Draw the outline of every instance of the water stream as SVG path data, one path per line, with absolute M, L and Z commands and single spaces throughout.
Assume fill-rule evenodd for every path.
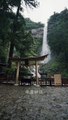
M 50 59 L 51 57 L 50 53 L 51 54 L 49 46 L 47 42 L 47 26 L 44 26 L 43 41 L 42 46 L 41 56 L 48 54 L 48 56 L 43 62 L 43 63 L 47 63 Z

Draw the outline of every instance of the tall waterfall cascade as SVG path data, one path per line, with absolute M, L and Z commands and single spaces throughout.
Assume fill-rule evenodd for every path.
M 48 54 L 48 57 L 42 62 L 45 63 L 46 63 L 50 60 L 51 56 L 50 48 L 47 41 L 47 26 L 44 26 L 43 41 L 42 46 L 41 56 Z

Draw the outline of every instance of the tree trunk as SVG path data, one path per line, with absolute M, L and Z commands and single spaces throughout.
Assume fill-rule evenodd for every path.
M 11 58 L 13 57 L 14 45 L 11 41 L 10 48 L 8 61 L 8 67 L 11 68 L 12 63 Z
M 21 0 L 19 2 L 19 6 L 18 6 L 16 15 L 15 19 L 13 23 L 12 35 L 13 37 L 12 36 L 11 41 L 9 53 L 8 63 L 8 67 L 12 68 L 11 67 L 11 63 L 12 64 L 11 58 L 13 57 L 13 53 L 15 44 L 14 45 L 15 41 L 15 37 L 16 29 L 16 24 L 18 19 L 20 7 Z

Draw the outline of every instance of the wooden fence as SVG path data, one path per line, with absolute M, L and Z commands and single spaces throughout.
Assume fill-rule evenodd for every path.
M 58 86 L 54 84 L 56 83 L 55 82 L 54 78 L 40 78 L 39 81 L 39 85 L 44 86 Z M 15 83 L 15 76 L 13 75 L 9 75 L 9 76 L 1 74 L 0 77 L 0 83 Z M 19 83 L 22 83 L 19 85 L 23 85 L 23 83 L 27 83 L 30 84 L 30 85 L 35 83 L 36 85 L 36 80 L 31 77 L 31 79 L 22 79 L 24 78 L 20 79 L 19 78 Z M 61 82 L 60 86 L 68 86 L 68 78 L 61 78 Z

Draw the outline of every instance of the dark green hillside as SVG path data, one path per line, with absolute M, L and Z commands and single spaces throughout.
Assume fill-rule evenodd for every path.
M 26 29 L 30 30 L 28 29 L 32 30 L 31 29 L 41 28 L 39 27 L 44 27 L 44 24 L 43 24 L 39 22 L 37 23 L 32 21 L 28 18 L 25 19 L 26 23 Z
M 51 67 L 50 65 L 51 72 L 58 73 L 56 72 L 60 73 L 64 74 L 62 75 L 68 76 L 68 10 L 66 9 L 61 12 L 59 13 L 54 13 L 50 18 L 48 22 L 48 33 L 47 38 L 48 36 L 48 42 L 50 46 L 52 54 L 52 58 L 55 60 L 51 60 L 54 62 L 51 62 Z
M 15 39 L 13 54 L 15 56 L 25 57 L 26 56 L 35 56 L 39 55 L 39 54 L 41 50 L 42 38 L 43 32 L 43 26 L 45 26 L 41 23 L 36 23 L 32 21 L 28 18 L 24 19 L 23 16 L 19 15 L 18 21 L 16 25 L 16 33 L 13 35 L 12 36 L 13 21 L 15 17 L 15 14 L 13 13 L 9 13 L 7 12 L 8 17 L 6 17 L 6 16 L 2 18 L 2 14 L 0 10 L 1 23 L 0 21 L 0 61 L 5 62 L 7 61 L 9 56 L 8 56 L 9 54 L 10 42 L 12 38 Z M 42 28 L 41 30 L 42 34 L 41 36 L 40 33 L 40 29 L 39 32 L 38 33 L 38 29 Z M 32 31 L 34 28 L 35 34 L 34 36 L 34 33 Z M 5 21 L 3 24 L 4 19 Z M 40 36 L 38 39 L 39 34 Z M 36 36 L 37 33 L 37 37 Z M 37 29 L 37 32 L 36 31 Z
M 22 0 L 16 0 L 18 1 L 10 0 L 0 0 L 0 48 L 2 52 L 0 55 L 0 60 L 1 62 L 3 58 L 5 60 L 3 61 L 8 61 L 9 67 L 11 67 L 11 63 L 10 58 L 11 58 L 15 55 L 19 56 L 23 55 L 21 56 L 27 56 L 26 52 L 28 51 L 29 53 L 32 49 L 31 46 L 33 43 L 32 36 L 29 30 L 28 34 L 27 31 L 25 24 L 25 18 L 20 14 L 23 12 L 24 12 L 24 7 L 28 6 L 26 7 L 32 8 L 36 8 L 39 4 L 39 2 L 34 0 L 26 0 L 28 1 L 24 0 L 22 3 Z M 16 12 L 12 9 L 16 8 Z M 24 6 L 23 8 L 23 4 Z M 24 51 L 23 53 L 22 51 L 23 51 Z M 21 55 L 21 51 L 22 53 Z

